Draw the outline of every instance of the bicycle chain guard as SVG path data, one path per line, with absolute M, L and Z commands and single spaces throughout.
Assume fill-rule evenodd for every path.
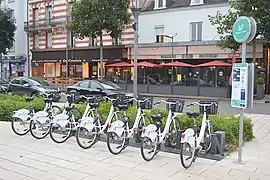
M 32 120 L 34 120 L 42 124 L 47 123 L 45 122 L 49 119 L 48 115 L 48 112 L 44 111 L 39 111 L 33 115 Z
M 21 109 L 17 111 L 14 111 L 14 114 L 11 116 L 14 118 L 18 118 L 22 120 L 22 121 L 26 121 L 30 119 L 30 111 L 27 109 Z
M 119 137 L 121 137 L 124 131 L 124 124 L 125 126 L 124 122 L 120 121 L 121 120 L 117 120 L 113 122 L 108 130 L 108 132 L 112 132 L 116 133 Z
M 150 138 L 153 143 L 156 139 L 157 137 L 157 126 L 153 124 L 151 124 L 149 125 L 146 127 L 145 127 L 143 132 L 142 133 L 141 137 L 146 137 Z

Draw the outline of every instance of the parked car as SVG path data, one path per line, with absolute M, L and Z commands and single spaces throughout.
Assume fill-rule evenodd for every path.
M 11 80 L 8 86 L 7 93 L 11 94 L 22 95 L 33 96 L 37 95 L 41 95 L 44 93 L 53 93 L 55 94 L 54 99 L 54 101 L 59 101 L 61 97 L 59 88 L 56 88 L 52 86 L 46 81 L 40 81 L 34 78 L 19 77 Z
M 76 92 L 80 95 L 93 96 L 91 95 L 98 96 L 109 96 L 114 97 L 118 95 L 124 95 L 127 97 L 133 97 L 133 94 L 131 93 L 124 92 L 124 90 L 120 87 L 114 83 L 110 81 L 104 80 L 84 80 L 77 83 L 72 86 L 68 86 L 67 89 L 67 93 Z
M 4 79 L 0 79 L 0 93 L 6 93 L 7 92 L 7 88 L 9 83 L 8 81 Z

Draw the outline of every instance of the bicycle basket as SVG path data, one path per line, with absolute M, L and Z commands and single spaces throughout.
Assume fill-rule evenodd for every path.
M 214 105 L 214 104 L 209 107 L 206 107 L 206 113 L 209 114 L 217 114 L 218 112 L 218 106 Z M 202 100 L 198 102 L 201 104 L 212 104 L 210 103 L 214 102 L 218 105 L 218 101 L 214 100 Z M 203 114 L 204 112 L 204 108 L 205 107 L 201 106 L 199 108 L 200 113 Z
M 183 111 L 184 106 L 185 104 L 185 100 L 177 99 L 170 99 L 170 98 L 166 100 L 169 102 L 179 102 L 178 104 L 174 105 L 173 104 L 171 108 L 172 112 L 178 113 L 182 113 Z M 169 105 L 169 104 L 166 104 L 166 108 L 168 112 L 170 108 Z
M 137 105 L 138 106 L 140 106 L 142 110 L 143 109 L 152 109 L 153 103 L 153 97 L 140 97 L 137 99 L 142 101 L 146 99 L 150 100 L 148 101 L 146 101 L 139 104 L 138 102 Z
M 111 97 L 114 98 L 119 98 L 115 101 L 113 101 L 113 105 L 114 107 L 118 107 L 118 105 L 123 104 L 125 104 L 124 100 L 126 99 L 125 95 L 123 94 L 119 94 Z

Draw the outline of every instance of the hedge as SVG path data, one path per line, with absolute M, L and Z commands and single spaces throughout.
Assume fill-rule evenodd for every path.
M 239 117 L 229 115 L 225 115 L 220 114 L 216 115 L 209 115 L 209 119 L 212 121 L 214 133 L 216 131 L 225 131 L 226 133 L 226 149 L 229 151 L 235 151 L 238 146 L 239 132 Z M 247 117 L 245 117 L 244 124 L 244 142 L 249 141 L 250 141 L 254 138 L 253 131 L 252 127 L 253 127 L 252 123 L 251 118 Z M 151 119 L 150 121 L 149 115 L 152 114 L 156 114 L 161 113 L 163 117 L 162 122 L 163 122 L 163 126 L 165 125 L 168 113 L 165 109 L 153 109 L 149 110 L 145 110 L 146 118 L 146 123 L 150 123 Z M 185 129 L 188 128 L 193 127 L 193 119 L 189 118 L 185 113 L 178 115 L 178 117 L 180 121 L 180 125 L 181 129 Z M 99 111 L 102 115 L 102 119 L 105 120 L 109 113 L 110 108 L 110 104 L 107 102 L 102 102 L 99 107 Z M 135 120 L 136 116 L 136 107 L 131 106 L 127 111 L 127 115 L 130 119 L 129 125 L 132 126 Z M 86 106 L 85 104 L 80 104 L 76 106 L 83 113 Z M 197 125 L 200 129 L 201 123 L 202 115 L 196 119 Z
M 13 95 L 0 94 L 0 121 L 11 121 L 13 111 L 15 111 L 24 108 L 28 108 L 30 105 L 30 103 L 25 101 L 25 98 L 22 96 L 16 96 L 18 95 L 11 96 Z M 43 109 L 45 104 L 42 98 L 36 98 L 33 100 L 33 104 L 35 112 L 39 111 Z
M 239 131 L 239 117 L 232 116 L 228 115 L 224 115 L 218 114 L 220 115 L 209 115 L 209 119 L 212 121 L 214 131 L 226 131 L 226 142 L 227 150 L 232 151 L 236 150 L 238 145 Z M 29 107 L 30 103 L 25 101 L 24 97 L 20 96 L 12 96 L 4 94 L 0 94 L 0 121 L 10 121 L 11 119 L 12 112 L 19 109 Z M 244 141 L 251 141 L 254 137 L 252 128 L 253 126 L 250 118 L 245 117 L 244 124 Z M 161 113 L 163 117 L 163 126 L 165 124 L 168 112 L 164 109 L 153 109 L 149 110 L 145 110 L 146 116 L 146 122 L 147 124 L 151 122 L 149 115 L 154 114 Z M 184 114 L 177 115 L 180 121 L 180 125 L 181 129 L 185 129 L 193 126 L 193 119 L 189 118 Z M 103 120 L 105 121 L 109 113 L 110 108 L 110 104 L 107 102 L 102 102 L 98 108 Z M 135 120 L 137 111 L 136 107 L 131 106 L 127 111 L 127 115 L 130 119 L 129 125 L 132 126 Z M 34 98 L 33 104 L 35 111 L 43 110 L 44 105 L 44 101 L 40 98 Z M 83 113 L 87 104 L 79 104 L 75 106 Z M 200 116 L 197 120 L 198 127 L 202 126 L 201 125 L 201 121 L 202 117 Z

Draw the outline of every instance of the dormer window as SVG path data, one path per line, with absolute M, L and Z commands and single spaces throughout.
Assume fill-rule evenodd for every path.
M 191 4 L 189 5 L 199 5 L 204 4 L 203 1 L 204 0 L 191 0 Z
M 155 9 L 159 9 L 166 8 L 166 0 L 155 0 Z

